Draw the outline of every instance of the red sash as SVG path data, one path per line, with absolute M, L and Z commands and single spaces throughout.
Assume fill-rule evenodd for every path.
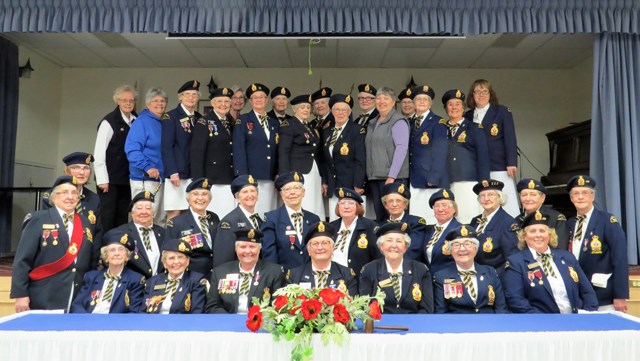
M 83 243 L 84 233 L 82 222 L 77 212 L 74 216 L 74 229 L 69 244 L 69 246 L 65 254 L 58 260 L 38 267 L 32 270 L 29 274 L 30 280 L 35 281 L 43 279 L 59 273 L 71 265 L 76 258 L 78 253 L 80 250 Z

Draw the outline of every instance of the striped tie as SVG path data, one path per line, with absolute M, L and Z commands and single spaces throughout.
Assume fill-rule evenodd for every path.
M 581 242 L 582 237 L 584 230 L 584 222 L 587 216 L 583 215 L 578 215 L 576 218 L 578 222 L 577 225 L 577 229 L 573 239 L 574 242 Z
M 334 127 L 332 135 L 329 141 L 329 145 L 332 146 L 335 144 L 338 138 L 338 135 L 342 128 L 343 127 Z
M 259 222 L 260 216 L 257 214 L 259 213 L 255 213 L 250 216 L 250 219 L 255 230 L 260 228 Z
M 151 228 L 141 227 L 140 229 L 143 235 L 143 242 L 146 250 L 151 250 L 151 246 L 150 237 Z
M 461 271 L 458 273 L 462 276 L 463 282 L 463 283 L 473 301 L 475 302 L 477 298 L 477 294 L 471 277 L 472 275 L 476 275 L 478 273 L 474 270 L 470 271 Z
M 323 271 L 315 271 L 313 272 L 316 277 L 317 277 L 317 281 L 316 288 L 326 288 L 327 280 L 328 276 L 330 272 L 325 270 Z
M 551 265 L 552 254 L 543 254 L 537 251 L 537 255 L 542 258 L 542 267 L 545 274 L 549 277 L 556 277 L 556 275 Z
M 163 301 L 170 295 L 171 295 L 171 299 L 172 301 L 174 297 L 177 289 L 179 285 L 180 281 L 179 279 L 171 279 L 173 280 L 168 280 L 168 281 L 163 297 Z
M 259 118 L 262 129 L 263 127 L 266 131 L 268 128 L 268 120 L 270 118 L 266 115 L 259 115 Z
M 303 228 L 302 223 L 303 218 L 303 214 L 302 212 L 292 213 L 292 217 L 294 221 L 294 226 L 299 234 L 302 235 Z
M 69 232 L 69 222 L 73 220 L 74 215 L 72 214 L 66 214 L 64 215 L 63 216 L 63 224 L 67 233 Z
M 476 229 L 478 234 L 482 234 L 484 232 L 484 228 L 485 228 L 488 222 L 488 220 L 486 217 L 482 217 L 478 219 L 479 222 Z
M 454 138 L 457 132 L 459 126 L 458 124 L 452 125 L 453 124 L 448 124 L 449 130 L 449 134 L 450 138 Z
M 240 272 L 240 275 L 243 277 L 239 292 L 240 295 L 248 295 L 250 289 L 250 285 L 252 277 L 254 276 L 253 272 Z
M 205 238 L 205 241 L 211 245 L 210 242 L 209 233 L 208 229 L 209 225 L 208 220 L 210 216 L 208 214 L 204 216 L 199 216 L 199 220 L 200 226 L 202 233 Z
M 82 204 L 82 200 L 85 199 L 85 195 L 84 194 L 80 194 L 79 196 L 79 200 L 77 204 L 76 205 L 75 209 L 76 213 L 83 214 L 82 210 L 83 210 Z
M 342 251 L 346 244 L 347 239 L 351 231 L 347 229 L 340 231 L 340 237 L 338 240 L 338 241 L 335 246 L 335 249 Z
M 101 301 L 102 302 L 110 302 L 112 299 L 114 293 L 115 283 L 122 278 L 119 276 L 113 276 L 111 275 L 107 272 L 105 272 L 104 275 L 106 279 L 110 279 L 106 289 Z
M 421 124 L 422 118 L 422 116 L 414 116 L 413 118 L 415 122 L 415 130 L 417 131 L 419 128 Z
M 391 281 L 393 288 L 394 292 L 394 296 L 397 301 L 399 301 L 401 294 L 400 279 L 402 275 L 402 272 L 396 272 L 390 274 Z
M 431 238 L 430 239 L 426 247 L 426 249 L 428 249 L 434 245 L 438 240 L 442 234 L 443 230 L 443 227 L 441 226 L 435 226 L 435 231 Z

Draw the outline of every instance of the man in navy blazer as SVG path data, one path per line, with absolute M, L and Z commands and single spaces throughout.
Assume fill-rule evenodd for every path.
M 288 270 L 301 265 L 309 261 L 309 255 L 303 243 L 303 238 L 311 225 L 320 221 L 317 215 L 302 209 L 302 199 L 305 193 L 303 175 L 299 172 L 293 171 L 279 176 L 275 183 L 275 187 L 280 192 L 284 205 L 265 214 L 266 219 L 261 228 L 263 235 L 262 258 L 281 265 Z
M 567 189 L 578 215 L 568 221 L 570 245 L 570 250 L 579 261 L 580 265 L 593 286 L 596 293 L 601 310 L 609 310 L 613 309 L 626 313 L 629 294 L 629 280 L 626 236 L 616 217 L 609 213 L 594 207 L 596 181 L 587 175 L 579 175 L 570 179 L 567 184 Z
M 428 266 L 433 274 L 454 262 L 446 239 L 446 235 L 461 224 L 456 218 L 458 206 L 455 200 L 455 195 L 449 190 L 444 188 L 433 194 L 429 200 L 429 206 L 433 209 L 436 220 L 436 224 L 428 228 L 418 248 L 421 256 L 418 260 L 424 263 Z
M 268 116 L 266 110 L 268 89 L 264 84 L 254 83 L 247 88 L 246 95 L 252 107 L 252 111 L 241 115 L 236 121 L 233 130 L 233 162 L 235 175 L 251 174 L 258 181 L 260 194 L 260 201 L 256 206 L 261 214 L 276 208 L 276 196 L 273 186 L 273 181 L 277 173 L 277 152 L 279 121 Z

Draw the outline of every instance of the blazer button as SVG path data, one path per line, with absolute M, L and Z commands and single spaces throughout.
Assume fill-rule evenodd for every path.
M 270 144 L 269 145 L 268 143 L 267 148 L 270 148 Z
M 152 273 L 152 269 L 148 269 L 148 272 L 151 273 Z
M 71 272 L 75 272 L 74 273 L 76 272 L 76 268 L 72 268 Z
M 312 152 L 311 154 L 312 158 L 314 155 Z
M 454 157 L 453 160 L 454 161 L 456 161 L 458 159 Z
M 350 259 L 349 258 L 348 263 L 351 263 L 353 261 Z
M 267 159 L 270 160 L 272 158 L 269 156 L 267 156 Z
M 477 314 L 479 311 L 479 309 L 476 308 L 475 311 Z
M 303 251 L 298 252 L 301 254 L 299 255 L 303 255 Z

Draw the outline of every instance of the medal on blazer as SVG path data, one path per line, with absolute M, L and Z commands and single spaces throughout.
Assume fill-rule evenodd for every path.
M 191 295 L 189 292 L 186 296 L 184 304 L 184 307 L 186 312 L 190 312 L 191 308 Z
M 493 250 L 493 248 L 492 237 L 487 237 L 485 242 L 483 244 L 483 252 L 488 253 L 492 252 Z
M 262 297 L 262 301 L 265 302 L 269 302 L 271 297 L 269 287 L 265 288 Z
M 539 279 L 538 283 L 539 285 L 543 285 L 543 279 L 542 281 L 543 276 L 541 270 L 539 269 L 537 269 L 533 271 L 535 277 Z
M 488 285 L 488 305 L 493 306 L 495 302 L 495 294 L 494 289 L 492 285 Z
M 530 281 L 530 285 L 531 287 L 535 287 L 535 283 L 534 282 L 535 276 L 533 271 L 528 271 L 528 278 Z
M 186 117 L 179 120 L 179 121 L 182 127 L 185 132 L 190 133 L 191 131 L 191 126 L 190 122 L 189 117 Z
M 212 137 L 213 136 L 214 126 L 213 124 L 209 123 L 208 126 L 209 133 L 209 137 Z M 217 133 L 216 134 L 217 136 Z
M 590 244 L 591 250 L 591 254 L 602 254 L 602 244 L 600 240 L 599 239 L 598 235 L 593 235 Z
M 349 154 L 349 150 L 348 143 L 343 143 L 343 144 L 340 149 L 340 154 L 344 156 L 345 156 Z
M 90 295 L 91 299 L 90 305 L 96 305 L 98 302 L 98 300 L 101 296 L 101 290 L 93 290 Z
M 413 299 L 417 302 L 420 302 L 422 298 L 422 293 L 418 284 L 419 283 L 415 283 L 413 284 L 412 295 Z
M 362 249 L 366 249 L 368 245 L 368 241 L 365 233 L 362 233 L 359 238 L 357 242 L 358 247 Z
M 55 229 L 51 231 L 51 234 L 53 238 L 54 239 L 52 243 L 54 246 L 58 244 L 57 238 L 58 240 L 59 233 L 58 229 Z M 46 242 L 44 242 L 44 246 L 46 246 Z
M 253 131 L 254 126 L 252 122 L 247 122 L 247 125 L 248 135 L 251 135 Z
M 93 236 L 90 229 L 88 228 L 85 229 L 86 236 L 88 241 L 92 242 L 93 240 Z
M 449 256 L 451 255 L 451 251 L 449 245 L 449 241 L 445 241 L 442 247 L 442 251 L 443 255 Z
M 495 137 L 498 136 L 499 131 L 496 123 L 493 123 L 490 132 L 491 136 Z
M 339 279 L 339 285 L 338 283 L 337 289 L 343 293 L 347 294 L 347 287 L 345 281 L 341 279 L 340 281 Z
M 89 210 L 88 213 L 87 217 L 91 224 L 96 224 L 97 218 L 94 213 L 93 210 Z
M 568 267 L 570 275 L 574 282 L 577 283 L 579 282 L 578 274 L 577 273 L 574 269 L 574 268 L 570 266 Z
M 297 232 L 293 230 L 292 230 L 291 226 L 287 226 L 286 228 L 285 235 L 287 235 L 289 237 L 290 245 L 290 249 L 293 250 L 295 249 L 294 245 L 296 240 Z
M 307 134 L 305 131 L 304 135 L 306 139 L 306 144 L 309 144 L 309 140 L 310 136 L 308 132 Z
M 254 279 L 253 285 L 256 286 L 258 286 L 260 278 L 261 278 L 260 271 L 258 271 L 255 276 Z
M 422 145 L 426 145 L 429 144 L 429 140 L 430 140 L 427 132 L 425 130 L 422 135 L 420 139 Z
M 462 142 L 466 142 L 466 131 L 464 131 L 458 136 L 457 141 L 457 142 L 464 143 Z
M 128 294 L 128 290 L 125 290 L 124 301 L 125 307 L 129 307 L 130 303 L 130 298 Z

